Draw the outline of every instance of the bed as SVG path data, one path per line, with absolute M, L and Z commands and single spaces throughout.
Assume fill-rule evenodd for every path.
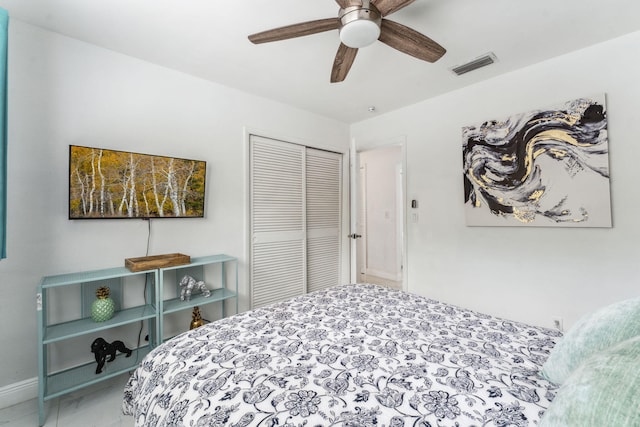
M 155 348 L 132 374 L 124 391 L 123 412 L 133 416 L 136 426 L 393 426 L 450 427 L 493 426 L 535 426 L 557 392 L 557 386 L 541 376 L 540 370 L 561 334 L 556 331 L 497 318 L 408 293 L 375 285 L 359 284 L 335 287 L 223 319 L 184 333 Z

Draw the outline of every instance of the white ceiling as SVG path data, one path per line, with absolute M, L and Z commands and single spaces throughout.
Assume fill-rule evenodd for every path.
M 339 42 L 338 32 L 334 31 L 273 43 L 254 45 L 248 41 L 247 35 L 287 24 L 337 16 L 339 6 L 332 0 L 0 0 L 0 5 L 9 11 L 10 17 L 65 35 L 205 79 L 279 101 L 348 123 L 362 120 L 535 63 L 635 31 L 640 30 L 640 0 L 419 0 L 389 17 L 432 38 L 447 49 L 445 56 L 433 65 L 401 53 L 379 42 L 360 50 L 345 82 L 329 84 L 330 71 Z M 498 63 L 459 77 L 449 69 L 489 52 L 495 52 Z M 368 111 L 368 106 L 376 106 L 375 114 Z

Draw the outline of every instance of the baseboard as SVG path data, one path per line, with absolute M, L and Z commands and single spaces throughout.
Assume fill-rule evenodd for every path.
M 375 276 L 383 279 L 395 281 L 401 281 L 402 279 L 401 274 L 397 274 L 397 275 L 389 272 L 377 270 L 369 268 L 368 270 L 367 268 L 367 275 Z
M 0 388 L 0 410 L 32 399 L 36 399 L 38 395 L 38 381 L 37 376 L 36 377 L 12 384 Z

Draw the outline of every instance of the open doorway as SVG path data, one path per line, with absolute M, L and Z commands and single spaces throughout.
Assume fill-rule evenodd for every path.
M 403 149 L 401 145 L 389 145 L 382 147 L 357 152 L 356 185 L 356 234 L 362 237 L 356 239 L 356 281 L 380 284 L 403 290 L 404 213 Z

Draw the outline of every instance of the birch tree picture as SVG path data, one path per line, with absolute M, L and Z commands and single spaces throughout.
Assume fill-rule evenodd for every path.
M 142 154 L 70 145 L 69 163 L 69 219 L 98 218 L 147 218 L 170 217 L 204 217 L 206 162 L 200 161 Z

